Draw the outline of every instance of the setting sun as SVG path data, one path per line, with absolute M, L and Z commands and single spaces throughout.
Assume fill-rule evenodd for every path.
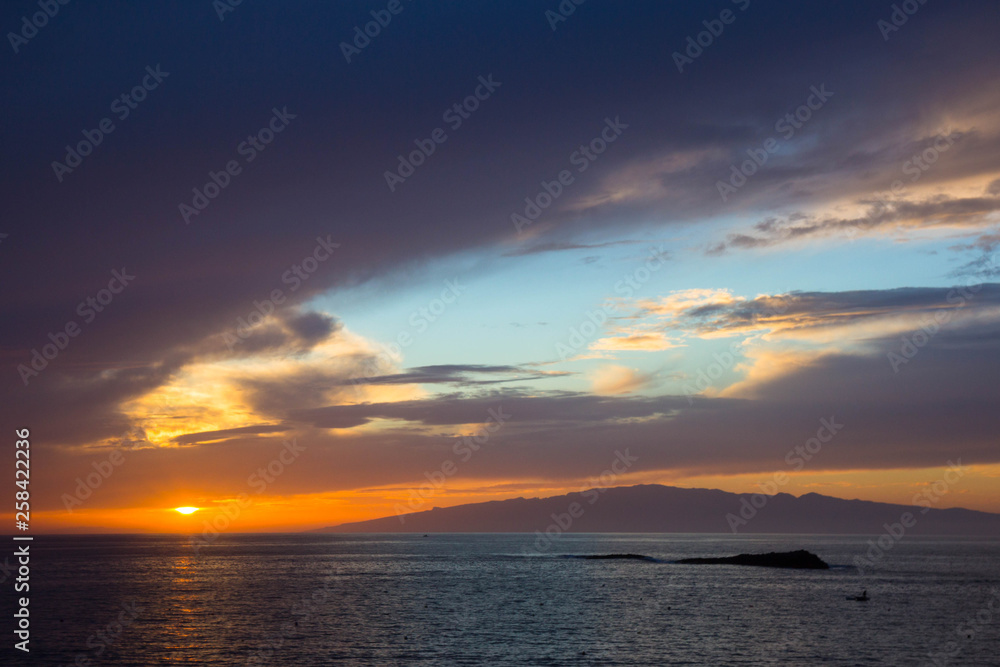
M 0 0 L 0 24 L 15 56 L 0 57 L 0 322 L 4 550 L 0 552 L 0 665 L 236 664 L 278 667 L 349 662 L 384 667 L 399 663 L 656 665 L 1000 665 L 1000 38 L 1000 0 L 814 0 L 419 2 L 400 0 L 119 2 Z

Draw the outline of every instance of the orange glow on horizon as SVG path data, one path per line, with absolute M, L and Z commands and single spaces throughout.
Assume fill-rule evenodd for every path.
M 457 478 L 420 501 L 420 483 L 286 496 L 250 496 L 207 499 L 190 490 L 185 496 L 198 498 L 202 507 L 178 506 L 164 512 L 165 503 L 152 501 L 148 507 L 82 507 L 69 514 L 60 510 L 33 512 L 33 528 L 43 533 L 164 533 L 195 534 L 210 533 L 297 532 L 442 507 L 524 497 L 546 497 L 581 491 L 597 480 L 470 480 L 464 484 Z M 834 497 L 913 505 L 913 497 L 941 478 L 948 467 L 919 469 L 789 472 L 787 482 L 773 491 L 769 483 L 778 471 L 747 474 L 697 474 L 674 471 L 649 471 L 620 477 L 611 485 L 660 484 L 689 488 L 710 488 L 736 493 L 784 492 L 797 496 L 812 492 Z M 970 466 L 959 481 L 935 501 L 934 508 L 962 507 L 989 512 L 1000 512 L 1000 465 Z M 192 513 L 181 513 L 181 509 L 197 509 Z

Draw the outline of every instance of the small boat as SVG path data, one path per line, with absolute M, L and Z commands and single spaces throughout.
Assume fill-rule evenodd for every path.
M 871 600 L 867 594 L 867 589 L 859 596 L 847 596 L 846 599 L 850 601 L 857 601 L 861 602 Z

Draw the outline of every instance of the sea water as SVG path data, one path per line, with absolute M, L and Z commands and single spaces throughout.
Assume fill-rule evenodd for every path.
M 388 535 L 260 534 L 222 535 L 209 546 L 194 550 L 187 536 L 37 536 L 31 547 L 31 656 L 13 650 L 13 574 L 6 577 L 2 603 L 8 625 L 4 664 L 87 665 L 874 665 L 999 665 L 1000 653 L 1000 540 L 907 537 L 885 552 L 874 568 L 857 569 L 855 558 L 868 552 L 871 536 L 612 534 L 566 534 L 547 541 L 532 535 L 476 534 Z M 802 548 L 814 552 L 833 567 L 829 570 L 788 570 L 720 565 L 681 565 L 670 561 L 693 556 L 721 556 Z M 571 556 L 634 553 L 654 560 L 589 560 Z M 867 589 L 867 603 L 846 599 Z

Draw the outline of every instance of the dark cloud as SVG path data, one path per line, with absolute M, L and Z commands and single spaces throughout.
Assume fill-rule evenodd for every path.
M 659 398 L 613 399 L 586 394 L 558 393 L 538 397 L 522 392 L 506 391 L 466 399 L 456 394 L 443 396 L 429 400 L 374 404 L 338 405 L 309 410 L 293 410 L 288 413 L 291 420 L 307 422 L 316 427 L 338 429 L 355 427 L 374 419 L 395 419 L 418 422 L 424 425 L 454 425 L 483 422 L 489 420 L 490 410 L 502 409 L 506 413 L 510 413 L 512 422 L 558 423 L 563 422 L 594 422 L 649 416 L 670 411 L 688 403 L 687 399 L 673 397 Z
M 287 327 L 305 343 L 314 343 L 324 340 L 341 328 L 342 324 L 330 316 L 322 313 L 312 312 L 307 312 L 292 316 L 286 320 Z
M 751 398 L 661 397 L 603 397 L 570 392 L 489 391 L 481 394 L 455 393 L 411 401 L 286 409 L 281 424 L 188 435 L 177 440 L 191 446 L 169 449 L 141 449 L 127 453 L 127 461 L 93 507 L 140 502 L 151 493 L 167 492 L 182 484 L 222 495 L 246 491 L 246 476 L 278 455 L 286 438 L 306 448 L 302 460 L 309 464 L 291 466 L 281 479 L 282 488 L 308 493 L 409 483 L 450 460 L 458 463 L 460 481 L 517 479 L 576 480 L 599 474 L 621 449 L 638 457 L 636 472 L 669 470 L 676 474 L 770 473 L 789 470 L 786 454 L 815 436 L 824 419 L 844 426 L 808 463 L 806 471 L 939 467 L 960 459 L 964 465 L 1000 463 L 995 426 L 1000 394 L 995 379 L 1000 371 L 1000 323 L 970 320 L 944 325 L 895 371 L 888 355 L 901 352 L 905 336 L 885 337 L 861 354 L 825 354 L 782 375 L 758 383 Z M 38 509 L 59 507 L 57 499 L 94 460 L 94 454 L 69 451 L 56 460 L 41 447 L 39 468 L 48 472 L 37 481 Z M 504 422 L 471 458 L 459 457 L 454 448 L 466 426 L 488 423 L 498 413 Z M 365 432 L 344 431 L 376 419 L 393 419 L 414 427 Z
M 703 7 L 642 2 L 625 11 L 590 5 L 554 34 L 544 17 L 545 3 L 521 6 L 429 7 L 406 13 L 349 65 L 337 46 L 368 13 L 353 5 L 243 6 L 222 24 L 210 10 L 94 5 L 50 25 L 23 51 L 0 84 L 12 100 L 3 166 L 5 234 L 0 307 L 19 325 L 0 332 L 0 346 L 10 356 L 23 355 L 72 317 L 78 301 L 101 288 L 111 267 L 129 266 L 138 279 L 65 356 L 85 365 L 112 358 L 131 364 L 156 364 L 167 350 L 193 344 L 233 323 L 279 287 L 293 306 L 329 287 L 393 280 L 393 274 L 413 272 L 432 258 L 492 245 L 513 235 L 508 216 L 568 164 L 569 154 L 598 134 L 606 116 L 619 116 L 631 126 L 538 220 L 550 230 L 534 250 L 580 247 L 579 233 L 618 231 L 649 222 L 688 222 L 726 211 L 713 185 L 746 150 L 774 133 L 773 124 L 825 80 L 836 95 L 792 142 L 796 150 L 766 166 L 740 194 L 738 205 L 778 206 L 883 188 L 876 175 L 898 170 L 901 159 L 927 139 L 918 129 L 931 118 L 981 107 L 999 50 L 992 31 L 995 3 L 968 1 L 927 6 L 887 45 L 874 27 L 888 9 L 866 3 L 800 3 L 792 19 L 785 4 L 760 0 L 682 75 L 671 58 L 707 16 Z M 440 113 L 491 71 L 503 85 L 396 193 L 389 193 L 382 175 L 413 142 L 442 123 Z M 61 184 L 50 166 L 81 133 L 110 113 L 109 103 L 157 62 L 171 75 Z M 298 117 L 188 226 L 176 208 L 236 154 L 238 143 L 267 123 L 273 107 L 286 107 Z M 986 136 L 946 156 L 955 163 L 926 175 L 994 170 L 997 152 Z M 281 276 L 310 253 L 321 234 L 342 245 L 294 294 Z M 416 37 L 442 25 L 462 25 L 453 38 L 415 48 Z M 640 188 L 640 194 L 612 197 L 616 173 Z M 18 10 L 11 6 L 8 22 L 18 23 Z
M 925 317 L 944 311 L 951 314 L 967 307 L 990 318 L 990 310 L 1000 306 L 1000 284 L 983 282 L 989 275 L 989 264 L 978 275 L 979 281 L 967 281 L 954 287 L 942 288 L 901 288 L 885 290 L 862 290 L 838 292 L 793 292 L 782 295 L 766 295 L 747 300 L 728 300 L 687 307 L 668 313 L 669 318 L 656 326 L 665 331 L 685 330 L 701 335 L 752 329 L 756 327 L 770 327 L 779 332 L 785 332 L 824 327 L 842 327 L 861 322 L 905 314 Z M 636 313 L 636 319 L 659 311 L 655 305 Z
M 571 250 L 591 249 L 612 247 L 624 245 L 631 245 L 645 242 L 641 241 L 628 240 L 618 241 L 590 244 L 586 243 L 551 242 L 539 243 L 525 246 L 518 249 L 505 253 L 504 256 L 521 256 Z
M 281 432 L 289 430 L 287 427 L 279 425 L 255 425 L 245 427 L 226 429 L 196 433 L 184 434 L 173 439 L 174 443 L 180 445 L 192 445 L 216 442 L 229 439 L 235 436 L 253 434 L 265 434 Z
M 336 405 L 288 412 L 289 437 L 306 448 L 305 465 L 292 466 L 280 481 L 297 492 L 316 492 L 408 483 L 452 460 L 458 464 L 458 481 L 516 479 L 578 480 L 599 474 L 624 448 L 637 457 L 636 472 L 670 470 L 677 474 L 771 473 L 790 470 L 786 455 L 815 435 L 824 420 L 843 426 L 807 464 L 806 471 L 940 467 L 958 459 L 965 465 L 1000 463 L 1000 452 L 995 444 L 995 414 L 1000 395 L 995 379 L 1000 369 L 1000 329 L 995 323 L 944 327 L 895 373 L 886 355 L 900 349 L 902 338 L 882 340 L 877 349 L 865 354 L 828 354 L 757 387 L 753 400 L 694 397 L 598 397 L 578 393 L 498 391 L 476 396 L 451 394 L 423 400 L 367 405 Z M 281 439 L 241 439 L 237 437 L 207 446 L 133 452 L 112 487 L 96 502 L 111 505 L 169 489 L 181 479 L 221 494 L 243 491 L 248 473 L 272 460 L 281 447 Z M 506 420 L 471 458 L 464 459 L 454 452 L 460 425 L 487 423 L 493 410 Z M 40 486 L 55 492 L 38 495 L 53 502 L 90 458 L 69 456 Z M 352 434 L 342 431 L 375 419 L 397 419 L 422 428 Z M 445 434 L 427 435 L 426 427 L 445 427 Z
M 316 296 L 368 286 L 373 299 L 422 279 L 436 259 L 493 256 L 517 238 L 509 218 L 566 168 L 573 152 L 599 135 L 608 117 L 630 126 L 536 220 L 528 244 L 510 256 L 608 247 L 630 238 L 735 215 L 760 221 L 710 249 L 715 253 L 858 229 L 860 233 L 933 225 L 978 238 L 976 251 L 993 251 L 1000 161 L 995 127 L 998 4 L 984 0 L 928 3 L 887 43 L 875 27 L 891 10 L 880 3 L 756 0 L 682 75 L 671 57 L 717 13 L 698 3 L 585 3 L 554 33 L 544 16 L 552 1 L 525 3 L 413 3 L 349 65 L 339 48 L 374 7 L 355 3 L 243 3 L 221 23 L 208 3 L 171 6 L 139 3 L 82 3 L 50 23 L 4 67 L 0 89 L 6 99 L 1 178 L 0 359 L 4 427 L 29 427 L 38 435 L 39 483 L 57 497 L 90 462 L 77 447 L 124 434 L 134 427 L 122 405 L 171 382 L 194 364 L 277 353 L 297 358 L 344 334 L 340 320 L 304 308 Z M 995 357 L 987 330 L 942 333 L 897 375 L 849 377 L 866 370 L 867 357 L 835 357 L 762 387 L 759 401 L 609 398 L 570 394 L 460 394 L 414 402 L 354 407 L 345 379 L 364 376 L 361 352 L 266 378 L 244 377 L 238 388 L 268 424 L 293 417 L 316 462 L 295 471 L 303 489 L 326 490 L 414 478 L 440 458 L 440 447 L 414 432 L 335 438 L 325 429 L 396 418 L 420 426 L 477 423 L 496 397 L 511 403 L 518 438 L 477 458 L 469 474 L 566 476 L 601 469 L 614 447 L 635 444 L 646 467 L 768 466 L 777 443 L 799 443 L 821 414 L 854 406 L 852 429 L 819 465 L 930 464 L 950 451 L 987 460 L 984 414 L 996 407 L 990 390 L 973 401 L 961 387 L 981 387 Z M 196 446 L 206 434 L 182 434 L 174 451 L 136 451 L 105 498 L 131 499 L 186 483 L 239 487 L 246 474 L 225 467 L 235 459 L 269 460 L 281 440 L 237 428 L 209 447 Z M 942 292 L 902 290 L 890 293 L 792 294 L 789 313 L 806 321 L 867 312 L 938 308 Z M 775 132 L 775 123 L 824 83 L 836 94 L 728 201 L 721 200 L 714 184 Z M 911 194 L 883 204 L 879 199 L 909 160 L 954 119 L 960 138 L 918 182 L 922 189 L 965 178 L 989 183 L 981 196 Z M 502 85 L 393 193 L 383 175 L 443 122 L 442 111 L 474 92 L 478 77 L 492 75 Z M 170 73 L 61 183 L 51 165 L 112 112 L 110 102 L 140 82 L 148 65 Z M 482 365 L 428 366 L 368 378 L 369 387 L 412 383 L 474 385 L 548 376 L 483 360 Z M 187 225 L 177 209 L 236 158 L 239 143 L 266 126 L 276 107 L 296 117 Z M 16 370 L 72 320 L 83 330 L 27 387 Z M 765 303 L 688 314 L 691 326 L 723 330 L 761 319 Z M 84 323 L 78 305 L 107 287 L 112 270 L 137 277 L 92 320 Z M 867 214 L 856 219 L 814 213 L 829 201 L 869 202 Z M 887 404 L 894 383 L 921 393 L 910 408 Z M 25 7 L 10 2 L 0 10 L 3 25 L 18 26 Z M 247 337 L 238 336 L 240 323 L 272 311 Z M 994 285 L 976 297 L 981 304 L 995 304 Z M 320 262 L 315 249 L 334 243 L 340 246 Z M 840 404 L 821 391 L 836 386 L 845 392 Z
M 979 281 L 1000 277 L 1000 267 L 997 262 L 996 257 L 991 252 L 995 246 L 996 241 L 988 240 L 990 250 L 990 254 L 984 254 L 977 257 L 964 264 L 950 273 L 948 277 L 955 278 L 964 278 Z

